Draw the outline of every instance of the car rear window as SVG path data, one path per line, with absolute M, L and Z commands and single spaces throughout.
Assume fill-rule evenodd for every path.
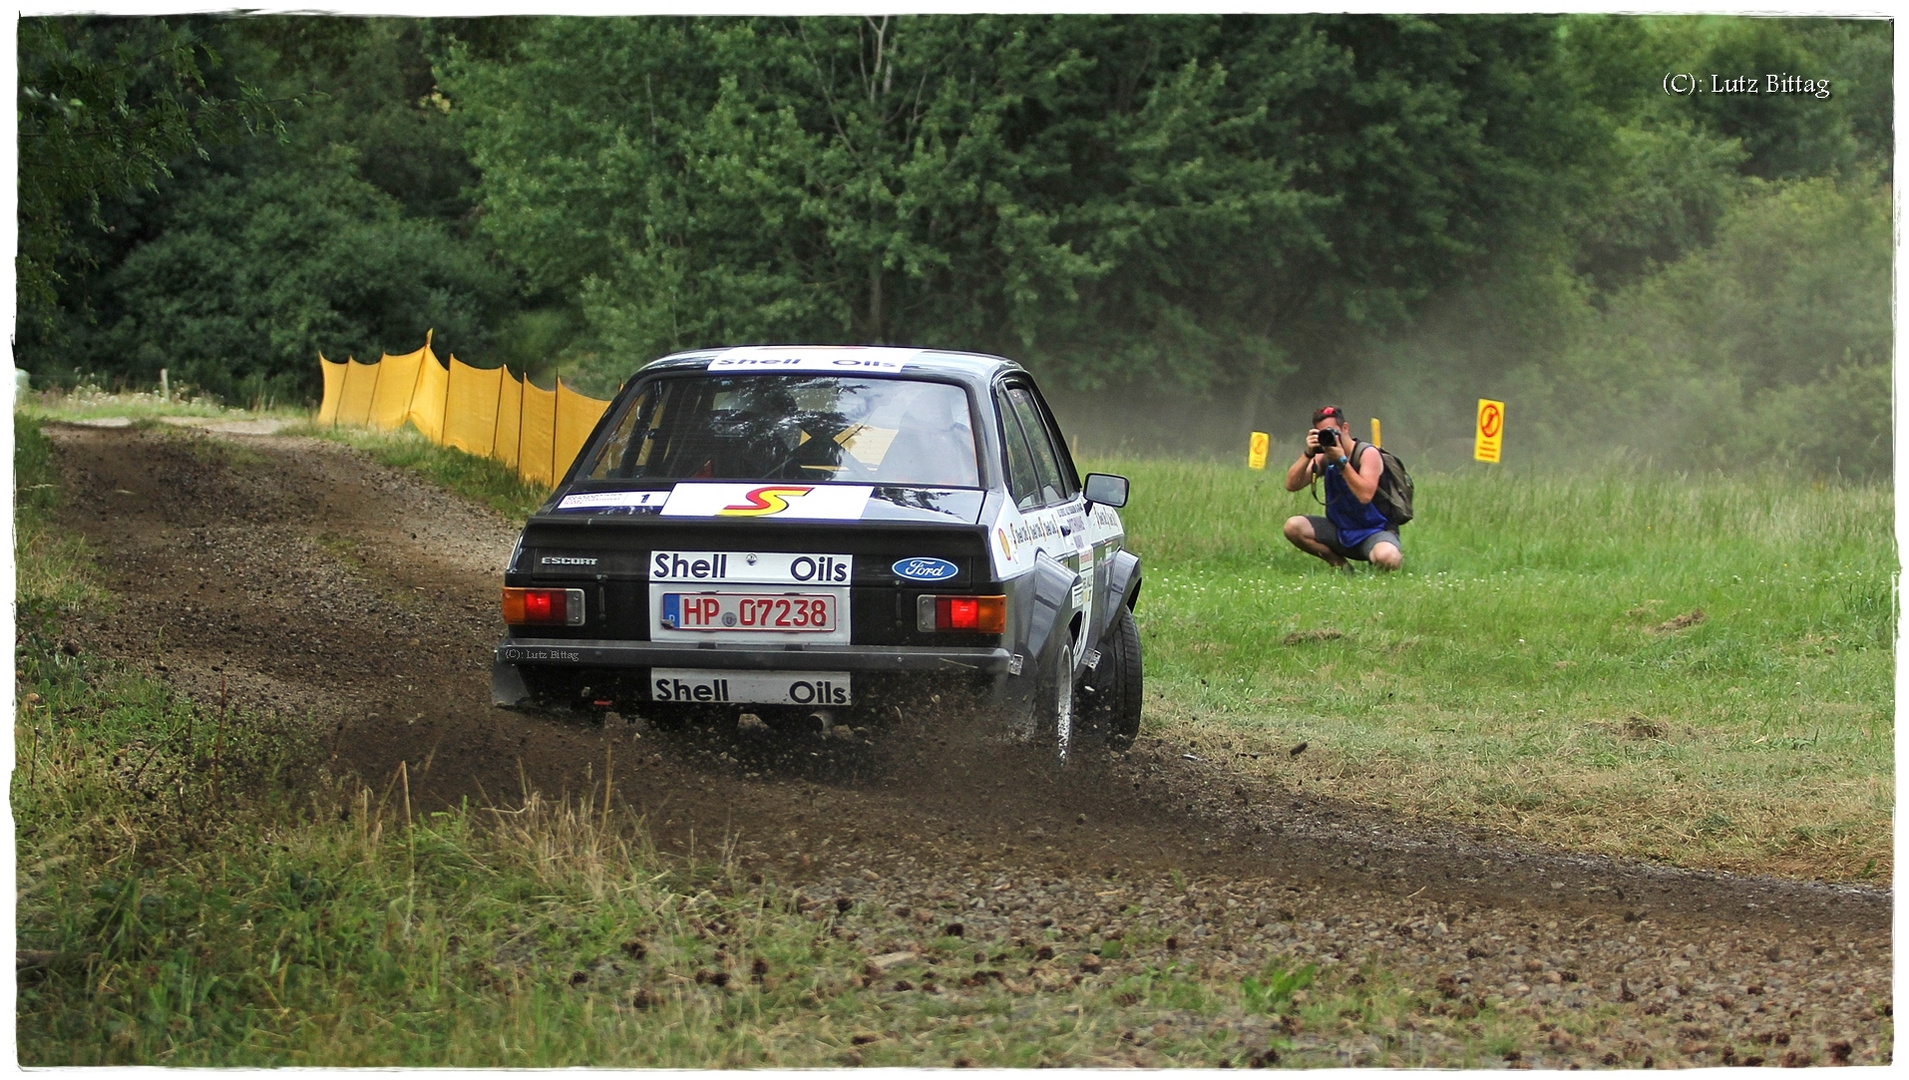
M 977 458 L 968 395 L 961 386 L 923 380 L 753 374 L 680 376 L 652 380 L 625 403 L 605 441 L 595 448 L 579 475 L 587 479 L 712 480 L 775 480 L 950 487 L 979 487 Z

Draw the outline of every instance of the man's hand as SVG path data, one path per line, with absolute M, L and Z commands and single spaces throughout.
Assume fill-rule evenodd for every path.
M 1320 444 L 1317 439 L 1317 431 L 1309 432 L 1308 441 L 1318 447 L 1318 452 L 1323 453 L 1323 460 L 1319 463 L 1321 467 L 1330 464 L 1341 464 L 1346 460 L 1350 449 L 1347 440 L 1347 435 L 1342 432 L 1336 432 L 1334 441 L 1329 445 Z

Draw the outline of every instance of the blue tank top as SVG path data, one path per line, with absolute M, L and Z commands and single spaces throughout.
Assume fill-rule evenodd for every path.
M 1345 465 L 1329 468 L 1324 475 L 1326 516 L 1338 532 L 1340 545 L 1348 549 L 1355 548 L 1373 534 L 1391 528 L 1388 520 L 1373 504 L 1360 502 L 1340 474 L 1342 470 L 1353 466 L 1355 460 L 1350 457 Z M 1354 443 L 1353 455 L 1360 456 L 1369 448 L 1368 444 Z

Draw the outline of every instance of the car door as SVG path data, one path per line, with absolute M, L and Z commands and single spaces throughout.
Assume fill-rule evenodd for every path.
M 1071 460 L 1058 440 L 1058 431 L 1030 380 L 1009 378 L 996 390 L 1007 454 L 1010 489 L 1021 512 L 1042 525 L 1035 542 L 1038 549 L 1078 576 L 1071 600 L 1070 623 L 1077 612 L 1082 631 L 1073 643 L 1073 665 L 1077 669 L 1094 636 L 1096 595 L 1105 582 L 1096 581 L 1096 554 L 1089 539 L 1084 502 Z

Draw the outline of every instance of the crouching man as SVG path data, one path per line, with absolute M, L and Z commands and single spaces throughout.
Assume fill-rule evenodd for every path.
M 1385 468 L 1381 454 L 1352 437 L 1341 409 L 1327 405 L 1315 411 L 1303 451 L 1287 471 L 1286 489 L 1296 492 L 1323 475 L 1325 491 L 1325 515 L 1296 515 L 1285 521 L 1284 536 L 1297 547 L 1324 560 L 1337 569 L 1346 567 L 1349 560 L 1366 561 L 1383 570 L 1397 570 L 1403 561 L 1398 531 L 1372 502 Z

